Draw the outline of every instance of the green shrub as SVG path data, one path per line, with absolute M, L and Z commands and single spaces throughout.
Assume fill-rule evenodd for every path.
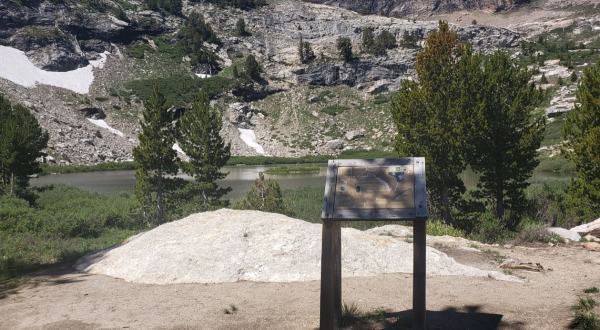
M 373 103 L 376 105 L 389 103 L 390 101 L 390 100 L 389 96 L 383 95 L 378 95 L 374 98 Z
M 323 108 L 320 111 L 327 114 L 334 116 L 347 110 L 351 108 L 347 106 L 328 106 Z
M 570 325 L 571 328 L 581 330 L 600 330 L 600 319 L 593 310 L 598 304 L 595 300 L 589 297 L 585 298 L 580 297 L 577 304 L 570 308 L 576 312 L 575 316 Z
M 141 44 L 139 45 L 138 45 L 126 47 L 126 54 L 131 57 L 138 59 L 144 59 L 145 54 L 145 51 L 147 51 L 151 50 L 149 46 L 146 44 Z
M 294 212 L 289 208 L 287 203 L 282 196 L 279 184 L 275 181 L 270 180 L 272 179 L 265 180 L 263 173 L 259 172 L 259 178 L 255 180 L 254 186 L 247 193 L 246 197 L 237 203 L 236 208 L 244 210 L 257 210 L 265 212 L 281 213 L 290 216 L 294 216 Z
M 446 235 L 455 237 L 459 237 L 466 238 L 467 234 L 463 231 L 455 228 L 451 225 L 446 225 L 439 221 L 429 221 L 426 227 L 426 231 L 427 235 L 434 236 L 442 236 Z
M 64 185 L 57 185 L 34 189 L 31 193 L 37 195 L 32 204 L 13 196 L 0 196 L 0 279 L 17 275 L 43 266 L 76 259 L 85 253 L 98 248 L 102 248 L 115 244 L 145 227 L 137 202 L 130 192 L 111 195 L 103 195 Z
M 167 104 L 177 106 L 188 105 L 197 96 L 198 90 L 202 89 L 208 93 L 209 97 L 213 98 L 227 90 L 231 89 L 248 81 L 249 80 L 241 78 L 233 79 L 225 77 L 219 75 L 204 79 L 190 77 L 189 75 L 177 74 L 171 76 L 149 79 L 130 81 L 126 83 L 126 87 L 132 91 L 131 93 L 137 95 L 141 100 L 145 101 L 149 99 L 155 84 L 159 87 L 164 94 L 167 100 Z
M 478 216 L 475 223 L 475 228 L 473 234 L 475 239 L 482 242 L 487 243 L 500 243 L 510 237 L 509 230 L 505 227 L 508 222 L 508 214 L 502 219 L 497 219 L 493 213 L 488 211 Z

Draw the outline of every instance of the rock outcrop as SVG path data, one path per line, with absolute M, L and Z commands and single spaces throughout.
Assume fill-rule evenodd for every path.
M 183 219 L 162 225 L 152 230 L 132 237 L 117 246 L 89 253 L 77 261 L 74 267 L 78 270 L 94 274 L 103 274 L 134 282 L 154 284 L 193 283 L 216 283 L 246 281 L 272 282 L 314 281 L 320 279 L 321 257 L 321 225 L 306 222 L 279 214 L 254 211 L 241 211 L 222 209 L 214 212 L 198 213 Z M 342 228 L 342 253 L 343 277 L 350 277 L 402 272 L 411 273 L 413 268 L 412 244 L 387 236 L 381 236 L 349 228 Z M 427 247 L 427 274 L 435 275 L 492 276 L 496 279 L 519 282 L 518 278 L 493 271 L 487 271 L 460 264 L 440 251 Z
M 445 1 L 407 0 L 373 0 L 369 1 L 359 0 L 303 0 L 310 2 L 342 7 L 363 14 L 376 14 L 403 17 L 427 16 L 436 13 L 445 13 L 464 10 L 482 10 L 498 12 L 512 9 L 530 2 L 529 0 L 512 0 L 506 1 L 484 0 L 473 0 L 465 1 L 451 0 Z

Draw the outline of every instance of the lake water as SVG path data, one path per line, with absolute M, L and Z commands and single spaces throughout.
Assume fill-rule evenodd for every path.
M 69 184 L 81 188 L 102 193 L 114 193 L 122 191 L 132 191 L 135 184 L 135 171 L 106 171 L 102 172 L 93 172 L 53 175 L 30 179 L 31 186 L 40 186 L 52 184 Z M 270 168 L 277 167 L 282 165 L 271 165 L 267 166 L 227 166 L 223 168 L 223 172 L 230 172 L 226 178 L 217 182 L 221 187 L 229 187 L 233 189 L 226 197 L 233 199 L 237 199 L 245 196 L 246 192 L 251 188 L 258 177 L 259 172 L 263 172 Z M 302 187 L 325 187 L 326 164 L 313 164 L 321 169 L 320 173 L 304 174 L 295 174 L 273 175 L 265 174 L 265 177 L 277 181 L 282 189 Z M 548 179 L 553 178 L 557 179 L 574 177 L 572 174 L 545 172 L 534 172 L 533 179 Z M 468 170 L 460 175 L 467 186 L 476 186 L 479 175 Z M 192 179 L 187 176 L 181 176 L 187 179 Z
M 132 191 L 135 184 L 135 171 L 128 170 L 126 171 L 112 171 L 92 172 L 52 175 L 42 176 L 38 178 L 32 178 L 29 183 L 33 186 L 40 186 L 52 184 L 68 184 L 81 188 L 102 193 L 114 193 L 122 191 Z M 233 189 L 227 196 L 228 198 L 237 199 L 245 196 L 247 191 L 254 185 L 254 181 L 258 178 L 259 172 L 263 172 L 270 168 L 281 166 L 282 165 L 272 165 L 268 166 L 227 166 L 222 169 L 223 172 L 229 172 L 228 176 L 224 179 L 216 182 L 223 187 L 230 187 Z M 311 187 L 324 186 L 327 164 L 306 164 L 312 166 L 317 166 L 322 170 L 318 173 L 304 174 L 293 174 L 275 175 L 265 174 L 265 178 L 277 181 L 282 189 L 310 186 Z M 181 175 L 181 177 L 192 180 L 189 176 Z

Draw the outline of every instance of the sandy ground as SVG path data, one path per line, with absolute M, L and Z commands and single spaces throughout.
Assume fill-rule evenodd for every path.
M 219 284 L 197 284 L 153 285 L 132 283 L 102 275 L 86 275 L 66 266 L 33 274 L 30 283 L 0 300 L 0 329 L 229 329 L 319 329 L 319 282 L 271 283 L 242 282 Z M 568 308 L 574 304 L 584 288 L 595 286 L 600 287 L 600 253 L 583 250 L 577 243 L 570 246 L 497 248 L 505 257 L 541 263 L 548 271 L 541 273 L 515 271 L 514 275 L 523 277 L 524 283 L 498 281 L 492 278 L 453 276 L 432 276 L 427 279 L 428 329 L 565 329 L 574 313 Z M 409 320 L 411 306 L 412 274 L 389 274 L 370 277 L 347 278 L 343 279 L 343 301 L 356 303 L 362 311 L 372 311 L 379 308 L 387 309 L 390 323 L 399 319 Z M 490 253 L 466 251 L 447 246 L 438 247 L 460 262 L 490 270 L 497 269 L 497 264 Z M 385 323 L 361 325 L 360 329 L 384 329 Z M 223 311 L 233 305 L 239 310 L 228 315 Z M 600 301 L 600 294 L 596 293 L 595 298 Z

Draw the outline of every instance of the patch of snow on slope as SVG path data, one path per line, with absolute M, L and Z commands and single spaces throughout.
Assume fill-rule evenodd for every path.
M 49 85 L 68 89 L 80 94 L 87 94 L 94 79 L 93 67 L 102 68 L 106 60 L 108 52 L 101 54 L 101 59 L 90 61 L 90 65 L 70 71 L 64 72 L 55 72 L 45 71 L 35 66 L 22 51 L 10 47 L 0 46 L 0 77 L 11 81 L 15 83 L 28 88 L 32 88 L 39 84 Z
M 124 137 L 124 134 L 120 131 L 111 127 L 102 119 L 93 119 L 87 118 L 91 123 L 100 127 L 107 129 L 111 132 L 122 137 Z
M 184 155 L 186 155 L 186 154 L 176 142 L 171 149 L 175 150 L 180 153 Z
M 253 130 L 248 129 L 244 129 L 238 128 L 241 134 L 240 137 L 247 145 L 255 149 L 257 153 L 262 154 L 264 154 L 264 150 L 263 150 L 262 146 L 257 143 L 256 142 L 256 137 Z
M 203 78 L 208 78 L 213 77 L 209 74 L 198 74 L 197 72 L 196 76 L 198 76 L 200 78 L 205 79 Z

